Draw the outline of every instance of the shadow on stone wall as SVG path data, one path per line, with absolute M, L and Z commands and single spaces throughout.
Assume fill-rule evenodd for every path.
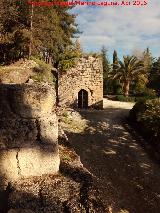
M 55 174 L 58 172 L 60 163 L 58 149 L 58 124 L 55 112 L 55 105 L 56 99 L 54 90 L 50 85 L 44 84 L 0 84 L 0 191 L 0 213 L 6 212 L 6 201 L 10 192 L 12 182 L 15 182 L 22 178 L 26 178 L 32 176 L 40 176 L 44 174 Z

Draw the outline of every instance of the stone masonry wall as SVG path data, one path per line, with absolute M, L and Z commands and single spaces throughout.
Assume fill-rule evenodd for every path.
M 80 58 L 75 68 L 72 68 L 66 72 L 62 72 L 59 74 L 58 81 L 58 90 L 59 104 L 62 106 L 73 106 L 77 107 L 78 101 L 78 92 L 82 89 L 86 90 L 88 93 L 88 106 L 91 107 L 95 107 L 102 108 L 103 106 L 103 73 L 102 60 L 100 56 L 96 57 L 90 56 L 85 56 L 87 57 Z
M 0 84 L 0 177 L 11 181 L 23 177 L 36 176 L 40 176 L 44 174 L 55 174 L 59 169 L 59 162 L 60 164 L 58 149 L 58 123 L 55 111 L 55 103 L 56 99 L 53 87 L 47 84 L 40 84 L 35 83 L 31 84 Z

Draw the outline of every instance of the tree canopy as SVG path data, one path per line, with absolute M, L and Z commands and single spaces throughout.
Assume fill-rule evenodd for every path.
M 113 72 L 111 76 L 113 79 L 117 79 L 121 80 L 121 81 L 123 85 L 123 91 L 125 95 L 126 96 L 130 95 L 129 94 L 130 85 L 133 80 L 137 79 L 137 78 L 140 74 L 144 73 L 144 66 L 143 62 L 139 60 L 134 56 L 124 56 L 123 59 L 123 61 L 119 61 Z
M 101 51 L 102 60 L 103 70 L 103 89 L 105 94 L 107 92 L 108 84 L 108 77 L 110 70 L 110 63 L 108 59 L 107 50 L 105 46 L 102 46 Z
M 53 7 L 37 6 L 29 5 L 27 0 L 19 1 L 21 0 L 2 0 L 0 3 L 0 63 L 10 63 L 24 57 L 25 58 L 29 56 L 29 54 L 43 58 L 47 61 L 52 61 L 55 65 L 59 59 L 59 55 L 70 45 L 72 45 L 72 39 L 78 32 L 77 26 L 75 22 L 76 16 L 69 12 L 70 8 L 69 7 L 51 6 Z

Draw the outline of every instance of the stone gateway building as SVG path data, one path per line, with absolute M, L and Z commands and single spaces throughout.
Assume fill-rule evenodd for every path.
M 100 56 L 87 56 L 80 58 L 77 63 L 76 67 L 70 69 L 65 72 L 59 72 L 58 81 L 58 98 L 59 104 L 60 106 L 64 106 L 80 108 L 86 108 L 90 107 L 97 108 L 103 108 L 103 73 L 102 60 Z

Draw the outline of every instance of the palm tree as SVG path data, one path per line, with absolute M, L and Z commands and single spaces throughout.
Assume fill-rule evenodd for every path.
M 129 95 L 130 85 L 132 81 L 137 79 L 140 75 L 145 74 L 144 71 L 144 63 L 141 61 L 136 58 L 138 57 L 132 56 L 123 56 L 123 61 L 124 62 L 120 61 L 119 62 L 116 69 L 115 70 L 113 74 L 112 72 L 112 78 L 115 79 L 119 79 L 123 86 L 123 92 L 125 96 L 127 96 Z

